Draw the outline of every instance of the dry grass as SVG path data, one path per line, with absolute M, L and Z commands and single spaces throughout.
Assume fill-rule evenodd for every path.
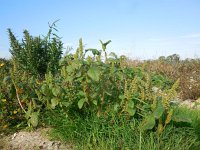
M 168 60 L 167 58 L 165 59 L 150 60 L 143 62 L 145 61 L 133 60 L 128 60 L 128 65 L 131 66 L 131 65 L 135 66 L 144 65 L 145 63 L 145 68 L 151 72 L 155 72 L 156 73 L 161 74 L 168 77 L 174 81 L 175 82 L 179 77 L 180 81 L 180 98 L 184 100 L 189 99 L 197 100 L 200 96 L 200 59 L 196 59 L 176 60 L 170 59 L 172 60 Z

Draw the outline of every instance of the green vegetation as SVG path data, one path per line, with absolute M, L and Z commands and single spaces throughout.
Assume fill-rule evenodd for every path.
M 32 129 L 39 127 L 48 126 L 52 127 L 51 137 L 53 138 L 72 143 L 76 149 L 181 149 L 194 149 L 199 146 L 200 132 L 199 128 L 200 123 L 199 112 L 181 108 L 171 103 L 181 93 L 183 97 L 185 92 L 182 85 L 186 79 L 182 76 L 178 77 L 183 71 L 188 76 L 189 69 L 197 72 L 197 65 L 200 61 L 196 60 L 189 60 L 181 61 L 177 55 L 173 55 L 166 58 L 162 57 L 158 60 L 143 62 L 136 66 L 132 64 L 124 55 L 119 57 L 113 53 L 108 55 L 106 51 L 108 45 L 111 41 L 104 42 L 100 41 L 103 49 L 99 50 L 94 48 L 84 50 L 82 39 L 79 40 L 79 46 L 75 54 L 68 54 L 63 57 L 61 57 L 63 47 L 60 38 L 52 31 L 57 31 L 54 22 L 50 27 L 47 35 L 43 38 L 31 36 L 27 30 L 24 31 L 24 37 L 20 43 L 9 28 L 8 32 L 9 34 L 12 58 L 11 60 L 0 59 L 0 113 L 1 131 L 5 132 L 9 128 L 19 129 L 27 126 Z M 193 92 L 194 98 L 198 98 L 198 91 Z M 193 78 L 194 82 L 198 81 L 198 78 Z

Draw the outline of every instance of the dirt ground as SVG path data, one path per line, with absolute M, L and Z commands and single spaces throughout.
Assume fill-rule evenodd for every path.
M 50 129 L 37 129 L 37 130 L 32 132 L 22 131 L 18 132 L 8 136 L 5 136 L 1 135 L 0 138 L 0 150 L 70 150 L 72 149 L 69 145 L 61 143 L 62 142 L 56 141 L 51 141 L 48 136 L 48 133 Z

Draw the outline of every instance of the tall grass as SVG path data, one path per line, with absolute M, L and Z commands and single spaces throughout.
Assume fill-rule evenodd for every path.
M 153 131 L 142 132 L 139 125 L 139 121 L 134 119 L 127 119 L 127 116 L 115 117 L 111 115 L 104 117 L 98 117 L 95 115 L 82 116 L 78 115 L 73 118 L 68 118 L 61 114 L 56 114 L 56 117 L 51 117 L 53 116 L 47 113 L 44 117 L 44 121 L 48 123 L 52 128 L 50 136 L 55 140 L 60 140 L 64 142 L 71 143 L 74 149 L 86 150 L 90 149 L 99 150 L 131 150 L 135 149 L 142 150 L 181 150 L 198 149 L 200 145 L 199 137 L 200 129 L 196 126 L 199 125 L 198 119 L 200 111 L 193 110 L 189 110 L 186 108 L 176 108 L 175 111 L 177 113 L 184 113 L 188 115 L 192 120 L 192 126 L 188 126 L 183 124 L 175 125 L 173 123 L 165 129 L 163 133 L 160 135 Z

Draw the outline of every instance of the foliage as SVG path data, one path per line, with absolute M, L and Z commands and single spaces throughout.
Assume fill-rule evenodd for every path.
M 170 78 L 178 73 L 172 68 L 175 67 L 184 70 L 185 63 L 180 64 L 180 59 L 178 55 L 173 55 L 166 58 L 161 57 L 158 61 L 150 61 L 142 63 L 136 66 L 130 64 L 127 57 L 123 56 L 118 57 L 114 52 L 107 55 L 106 48 L 111 41 L 104 42 L 100 41 L 102 49 L 94 49 L 96 48 L 84 49 L 82 38 L 79 41 L 79 46 L 74 54 L 68 54 L 61 58 L 62 51 L 62 43 L 59 38 L 51 31 L 55 30 L 55 23 L 50 28 L 47 36 L 43 38 L 37 37 L 32 37 L 26 29 L 24 32 L 24 38 L 20 44 L 9 28 L 9 35 L 11 43 L 11 48 L 12 60 L 8 61 L 0 58 L 0 109 L 0 120 L 3 128 L 10 126 L 20 126 L 25 123 L 30 127 L 35 128 L 45 123 L 48 125 L 55 125 L 59 132 L 65 130 L 70 132 L 69 139 L 72 140 L 80 139 L 80 134 L 86 135 L 89 141 L 83 141 L 90 143 L 89 148 L 93 148 L 100 143 L 106 145 L 99 145 L 100 147 L 110 149 L 109 144 L 114 144 L 101 142 L 109 138 L 113 140 L 112 142 L 118 144 L 113 148 L 120 149 L 125 147 L 130 148 L 131 143 L 135 143 L 131 140 L 127 143 L 119 140 L 122 136 L 124 140 L 133 138 L 139 141 L 138 145 L 131 146 L 141 149 L 142 143 L 146 143 L 144 138 L 147 134 L 150 139 L 156 143 L 170 128 L 179 123 L 186 123 L 195 128 L 197 134 L 200 132 L 196 129 L 199 124 L 192 125 L 193 120 L 183 113 L 177 113 L 176 107 L 171 105 L 171 101 L 177 99 L 179 85 L 183 84 L 183 77 L 180 75 L 180 79 Z M 167 145 L 162 146 L 158 141 L 159 147 L 151 145 L 151 148 L 163 149 L 174 148 Z M 75 129 L 76 134 L 72 134 L 72 128 Z M 58 125 L 51 120 L 59 121 Z M 162 68 L 169 69 L 167 73 Z M 86 131 L 91 131 L 87 136 Z M 127 133 L 121 132 L 125 129 Z M 155 67 L 153 63 L 159 65 Z M 187 65 L 187 73 L 189 68 Z M 149 131 L 152 131 L 149 136 Z M 182 143 L 186 142 L 183 139 Z M 51 116 L 44 116 L 47 114 Z
M 187 120 L 175 119 L 173 120 L 173 108 L 169 106 L 171 101 L 176 98 L 176 90 L 179 84 L 179 80 L 170 88 L 163 87 L 164 81 L 145 71 L 145 67 L 139 67 L 131 68 L 126 65 L 126 59 L 122 55 L 119 59 L 113 52 L 105 61 L 101 60 L 101 52 L 106 50 L 87 49 L 84 54 L 82 39 L 79 42 L 79 47 L 74 55 L 72 54 L 65 57 L 60 63 L 61 67 L 59 75 L 55 76 L 49 72 L 49 73 L 45 75 L 45 80 L 36 86 L 35 91 L 37 95 L 37 100 L 44 105 L 47 109 L 52 110 L 59 109 L 66 116 L 72 118 L 77 111 L 81 115 L 96 114 L 98 117 L 105 116 L 110 113 L 119 116 L 126 114 L 128 118 L 132 118 L 132 117 L 143 120 L 142 125 L 142 129 L 146 130 L 156 128 L 159 134 L 160 134 L 171 121 L 186 121 Z M 88 51 L 92 51 L 93 57 L 91 56 L 84 57 Z M 153 91 L 153 88 L 157 88 L 157 91 Z
M 179 80 L 170 88 L 163 87 L 165 80 L 162 76 L 156 77 L 157 76 L 146 71 L 145 64 L 141 67 L 129 67 L 126 62 L 126 57 L 122 56 L 118 58 L 116 54 L 111 53 L 108 58 L 106 51 L 106 47 L 111 41 L 104 43 L 100 41 L 102 45 L 102 50 L 92 49 L 88 49 L 84 52 L 82 39 L 79 40 L 79 46 L 75 54 L 70 54 L 66 56 L 60 62 L 60 71 L 59 69 L 55 75 L 50 71 L 46 73 L 42 82 L 33 76 L 28 76 L 25 68 L 23 75 L 18 79 L 19 72 L 15 70 L 15 63 L 7 83 L 12 87 L 13 92 L 13 96 L 7 99 L 14 99 L 25 113 L 24 117 L 27 121 L 28 125 L 35 127 L 38 125 L 38 120 L 43 107 L 51 111 L 58 109 L 66 116 L 73 117 L 75 113 L 79 112 L 81 115 L 96 114 L 98 117 L 105 116 L 110 113 L 119 116 L 126 114 L 128 118 L 136 118 L 140 120 L 143 120 L 141 125 L 144 130 L 156 128 L 159 134 L 164 130 L 165 126 L 171 122 L 173 115 L 173 108 L 170 107 L 170 101 L 176 98 L 176 89 L 178 86 Z M 105 56 L 105 60 L 101 59 L 103 50 Z M 87 55 L 85 54 L 90 51 L 92 52 L 93 56 Z M 15 59 L 14 63 L 18 61 Z M 181 121 L 180 119 L 176 121 Z
M 0 59 L 0 120 L 1 124 L 0 127 L 5 128 L 12 126 L 22 121 L 23 115 L 21 112 L 21 109 L 18 107 L 17 102 L 14 98 L 15 96 L 15 90 L 12 84 L 8 82 L 10 79 L 9 74 L 11 66 L 12 68 L 11 62 L 10 60 L 2 59 Z
M 39 36 L 35 37 L 31 36 L 28 30 L 24 30 L 23 35 L 24 33 L 24 39 L 23 37 L 22 42 L 19 42 L 11 30 L 12 29 L 8 29 L 9 36 L 10 42 L 10 51 L 12 55 L 13 63 L 16 68 L 16 70 L 26 71 L 28 73 L 32 75 L 40 75 L 41 77 L 45 76 L 43 75 L 49 71 L 50 71 L 55 74 L 56 70 L 58 70 L 59 65 L 58 63 L 61 57 L 63 45 L 59 37 L 52 31 L 57 30 L 56 28 L 55 21 L 50 27 L 47 35 L 43 38 Z

